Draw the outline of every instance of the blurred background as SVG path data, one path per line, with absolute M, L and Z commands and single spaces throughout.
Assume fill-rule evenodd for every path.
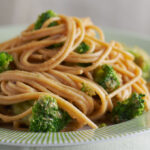
M 31 23 L 36 20 L 37 16 L 38 15 L 42 12 L 46 10 L 51 9 L 58 13 L 75 16 L 81 17 L 90 16 L 95 24 L 99 26 L 113 28 L 146 34 L 150 36 L 150 1 L 148 0 L 0 0 L 0 25 L 30 24 Z

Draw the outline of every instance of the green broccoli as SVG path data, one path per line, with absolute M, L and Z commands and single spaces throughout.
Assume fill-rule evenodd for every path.
M 98 125 L 99 128 L 106 127 L 108 125 L 106 123 L 102 123 Z
M 45 12 L 40 15 L 37 20 L 34 26 L 34 28 L 35 30 L 40 29 L 45 21 L 52 17 L 56 17 L 58 15 L 51 10 L 49 10 Z M 65 43 L 61 42 L 63 43 L 54 44 L 48 47 L 48 48 L 52 48 L 51 49 L 60 47 Z M 48 26 L 48 27 L 52 27 L 58 25 L 58 22 L 56 21 L 51 22 Z
M 17 115 L 21 113 L 22 113 L 28 109 L 33 106 L 34 102 L 34 100 L 30 100 L 30 101 L 23 102 L 21 103 L 13 104 L 12 106 L 12 110 L 15 115 Z M 29 126 L 29 118 L 32 116 L 30 115 L 27 116 L 20 120 L 21 123 L 27 126 Z
M 114 108 L 113 107 L 112 114 L 112 120 L 114 123 L 118 123 L 126 121 L 136 117 L 143 114 L 144 110 L 144 102 L 143 97 L 146 95 L 141 94 L 133 93 L 131 97 L 127 99 L 122 102 L 118 102 Z
M 86 93 L 90 96 L 95 96 L 97 94 L 95 92 L 91 87 L 84 83 L 82 83 L 82 86 L 81 91 L 85 92 Z
M 75 52 L 79 53 L 80 54 L 86 53 L 90 48 L 85 42 L 83 42 L 76 48 Z M 87 67 L 91 65 L 93 63 L 78 63 L 77 65 L 81 66 L 82 67 Z
M 91 63 L 78 63 L 78 66 L 85 67 L 87 67 L 93 64 Z
M 132 54 L 133 54 L 135 58 L 134 61 L 142 70 L 143 72 L 143 77 L 147 80 L 149 80 L 150 78 L 150 61 L 149 63 L 150 59 L 150 58 L 148 54 L 143 50 L 137 47 L 133 48 L 125 48 L 125 50 L 126 50 Z
M 60 43 L 54 44 L 50 46 L 46 47 L 49 49 L 53 49 L 61 47 L 64 45 L 64 42 L 62 42 Z
M 110 93 L 111 92 L 118 88 L 120 85 L 120 83 L 119 78 L 117 74 L 113 68 L 113 67 L 106 64 L 101 66 L 100 66 L 95 69 L 93 73 L 94 81 L 101 85 L 106 91 Z
M 45 21 L 52 17 L 56 17 L 57 16 L 56 13 L 51 10 L 49 10 L 45 12 L 40 15 L 35 23 L 34 28 L 35 30 L 40 29 Z M 52 22 L 49 26 L 49 27 L 57 25 L 57 23 L 56 22 Z
M 61 130 L 69 123 L 71 119 L 67 112 L 66 112 L 59 108 L 58 107 L 56 100 L 56 99 L 49 96 L 42 96 L 34 105 L 32 109 L 32 117 L 30 121 L 30 128 L 29 126 L 30 131 L 35 132 L 46 132 L 48 131 L 53 132 L 57 132 Z
M 10 69 L 10 62 L 14 61 L 13 60 L 13 57 L 9 54 L 5 52 L 0 52 L 0 72 L 6 71 Z
M 58 22 L 56 21 L 53 22 L 48 25 L 48 27 L 52 27 L 58 25 Z
M 76 52 L 80 54 L 86 53 L 90 48 L 85 42 L 83 42 L 75 49 L 75 53 Z

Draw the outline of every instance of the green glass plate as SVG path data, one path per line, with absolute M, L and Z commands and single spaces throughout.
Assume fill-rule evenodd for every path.
M 10 145 L 21 146 L 60 146 L 75 145 L 91 143 L 98 142 L 115 139 L 122 137 L 127 137 L 133 135 L 150 131 L 150 112 L 147 112 L 141 116 L 129 121 L 115 125 L 105 127 L 97 129 L 96 130 L 92 129 L 77 131 L 73 132 L 57 133 L 33 133 L 29 132 L 17 131 L 1 128 L 0 129 L 0 144 Z M 107 42 L 108 41 L 113 40 L 117 40 L 131 46 L 135 46 L 136 45 L 142 47 L 150 53 L 150 38 L 148 37 L 135 34 L 131 33 L 124 32 L 116 30 L 108 29 L 104 29 Z M 4 41 L 15 36 L 15 35 L 20 34 L 18 33 L 26 27 L 24 26 L 15 26 L 9 27 L 11 26 L 0 27 L 0 42 Z

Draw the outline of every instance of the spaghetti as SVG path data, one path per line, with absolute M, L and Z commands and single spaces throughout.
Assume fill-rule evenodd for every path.
M 17 37 L 0 44 L 0 51 L 6 52 L 13 56 L 15 65 L 15 70 L 10 70 L 0 73 L 0 84 L 1 88 L 0 95 L 0 106 L 11 106 L 11 105 L 37 99 L 42 95 L 48 95 L 56 98 L 59 107 L 66 111 L 75 121 L 75 122 L 70 125 L 74 128 L 68 127 L 69 130 L 74 130 L 82 127 L 87 124 L 92 128 L 97 128 L 97 126 L 94 122 L 104 117 L 107 112 L 111 112 L 114 106 L 117 101 L 123 101 L 131 96 L 133 92 L 141 93 L 145 94 L 144 101 L 146 111 L 150 110 L 150 97 L 148 89 L 146 86 L 146 82 L 142 77 L 142 71 L 133 61 L 135 57 L 126 51 L 124 51 L 122 47 L 118 42 L 112 41 L 108 43 L 104 40 L 104 36 L 102 30 L 94 25 L 89 18 L 81 18 L 58 15 L 55 17 L 50 18 L 45 21 L 40 29 L 34 30 L 35 24 L 32 24 Z M 96 68 L 105 64 L 111 65 L 120 78 L 120 86 L 113 91 L 109 92 L 94 81 L 93 73 Z M 1 112 L 0 117 L 1 121 L 7 123 L 12 121 L 15 128 L 17 126 L 20 120 L 32 113 L 32 106 L 25 111 L 17 115 Z M 89 47 L 88 51 L 84 53 L 77 53 L 76 50 L 82 42 L 86 43 Z M 84 83 L 92 93 L 91 95 L 87 92 L 81 90 Z M 59 24 L 55 26 L 49 27 L 49 24 L 55 21 Z M 7 107 L 1 110 L 8 112 Z M 53 46 L 58 44 L 60 46 Z

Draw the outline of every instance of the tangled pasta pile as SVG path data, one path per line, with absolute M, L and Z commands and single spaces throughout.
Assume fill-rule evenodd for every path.
M 66 131 L 77 130 L 87 124 L 92 128 L 96 128 L 99 126 L 95 123 L 100 121 L 105 118 L 110 121 L 118 122 L 116 123 L 128 120 L 149 110 L 150 106 L 150 97 L 146 82 L 142 77 L 142 70 L 134 61 L 134 56 L 130 53 L 124 50 L 121 44 L 115 41 L 108 43 L 104 40 L 104 36 L 102 30 L 94 25 L 89 18 L 80 18 L 61 15 L 57 15 L 52 11 L 47 11 L 39 16 L 36 22 L 31 25 L 17 37 L 0 44 L 0 48 L 1 54 L 12 57 L 11 61 L 6 63 L 0 74 L 0 114 L 1 124 L 6 123 L 12 124 L 14 128 L 21 128 L 21 126 L 25 126 L 31 130 L 29 131 L 42 132 L 51 131 L 55 132 L 60 131 Z M 130 108 L 131 106 L 135 106 L 135 111 L 130 113 L 122 110 L 123 107 Z M 64 112 L 67 117 L 63 116 Z M 62 124 L 61 128 L 58 124 Z M 47 115 L 45 111 L 49 112 Z M 41 127 L 45 125 L 44 129 Z

